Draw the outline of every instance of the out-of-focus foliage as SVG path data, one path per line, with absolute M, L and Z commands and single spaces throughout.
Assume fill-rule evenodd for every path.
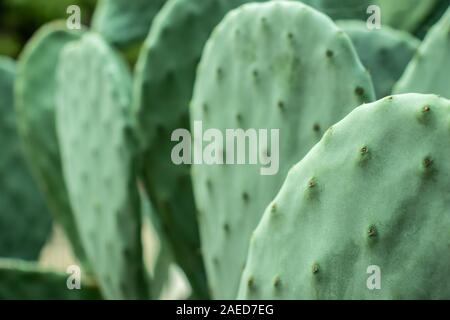
M 7 55 L 15 57 L 19 54 L 24 44 L 41 25 L 52 20 L 61 19 L 68 18 L 67 9 L 70 5 L 78 5 L 81 10 L 81 19 L 83 24 L 89 24 L 97 0 L 0 0 L 0 55 Z

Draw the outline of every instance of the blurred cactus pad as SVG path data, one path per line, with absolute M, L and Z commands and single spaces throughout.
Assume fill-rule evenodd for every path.
M 0 0 L 0 249 L 0 299 L 115 300 L 171 299 L 450 299 L 448 275 L 450 268 L 450 183 L 450 0 L 4 0 Z

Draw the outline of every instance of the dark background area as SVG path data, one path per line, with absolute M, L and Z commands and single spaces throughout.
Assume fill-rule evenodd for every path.
M 78 5 L 81 10 L 81 20 L 84 25 L 89 25 L 95 5 L 98 0 L 0 0 L 0 55 L 7 55 L 16 58 L 21 51 L 24 45 L 36 30 L 45 23 L 53 20 L 62 19 L 66 19 L 69 15 L 65 12 L 70 5 Z

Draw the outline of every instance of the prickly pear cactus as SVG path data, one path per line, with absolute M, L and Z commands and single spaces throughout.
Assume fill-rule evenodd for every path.
M 395 30 L 384 25 L 381 29 L 368 30 L 365 22 L 354 20 L 344 20 L 337 23 L 350 37 L 364 66 L 368 69 L 372 76 L 377 97 L 381 98 L 391 94 L 394 85 L 402 75 L 407 65 L 414 55 L 420 43 L 417 39 L 405 32 Z
M 90 279 L 86 279 L 82 273 L 80 275 L 80 289 L 73 288 L 71 283 L 68 284 L 70 274 L 48 270 L 31 263 L 18 260 L 0 259 L 0 300 L 97 300 L 102 298 L 97 286 Z
M 379 6 L 381 17 L 381 23 L 384 25 L 388 25 L 396 29 L 409 31 L 413 31 L 419 27 L 438 4 L 439 0 L 394 0 L 396 1 L 388 0 L 372 0 L 371 4 Z
M 63 228 L 70 241 L 75 254 L 86 265 L 85 257 L 68 199 L 67 192 L 63 178 L 60 155 L 56 134 L 55 123 L 55 71 L 59 53 L 63 46 L 79 37 L 79 33 L 67 31 L 64 21 L 45 25 L 35 34 L 26 46 L 19 59 L 15 88 L 15 106 L 17 117 L 17 123 L 26 156 L 32 172 L 39 186 L 45 197 L 50 210 L 56 220 Z
M 13 103 L 13 87 L 16 70 L 15 63 L 7 57 L 0 57 L 0 144 L 1 148 L 0 161 L 0 257 L 18 258 L 28 260 L 37 260 L 41 250 L 51 232 L 51 219 L 41 196 L 35 184 L 30 175 L 22 154 L 22 150 L 17 131 Z
M 68 44 L 61 53 L 57 73 L 56 109 L 57 129 L 63 162 L 63 171 L 76 221 L 85 250 L 94 273 L 105 296 L 110 299 L 144 299 L 148 297 L 145 270 L 142 256 L 140 202 L 136 178 L 136 151 L 133 138 L 134 125 L 131 115 L 131 77 L 122 60 L 115 53 L 97 34 L 87 34 L 78 41 Z
M 324 130 L 361 103 L 375 99 L 370 78 L 358 58 L 348 36 L 337 28 L 329 18 L 312 8 L 297 2 L 279 1 L 259 4 L 248 4 L 230 12 L 215 30 L 207 44 L 198 70 L 191 110 L 191 117 L 194 139 L 201 142 L 204 137 L 195 132 L 199 122 L 205 130 L 213 128 L 225 133 L 225 129 L 268 129 L 266 140 L 271 140 L 272 129 L 279 129 L 279 141 L 275 138 L 272 143 L 266 143 L 262 134 L 257 156 L 262 165 L 250 165 L 248 156 L 244 165 L 195 164 L 191 169 L 204 255 L 209 281 L 214 298 L 235 298 L 247 254 L 248 241 L 266 206 L 279 189 L 290 166 L 297 162 L 320 138 Z M 218 163 L 229 157 L 218 149 L 216 157 Z
M 403 75 L 394 88 L 394 93 L 405 93 L 409 92 L 424 93 L 434 93 L 445 97 L 450 98 L 450 84 L 449 80 L 450 66 L 450 7 L 442 18 L 430 31 L 424 40 L 417 53 L 407 67 Z
M 166 0 L 100 0 L 95 11 L 92 24 L 93 29 L 98 32 L 109 42 L 115 45 L 121 46 L 128 45 L 134 42 L 138 42 L 144 40 L 148 33 L 154 17 L 163 5 Z
M 145 143 L 143 159 L 144 166 L 143 171 L 144 181 L 163 225 L 170 229 L 168 235 L 177 261 L 187 275 L 197 296 L 202 297 L 208 296 L 204 266 L 200 252 L 200 245 L 189 165 L 177 166 L 170 161 L 171 150 L 175 143 L 171 141 L 171 133 L 176 129 L 189 127 L 188 106 L 192 96 L 197 64 L 204 46 L 211 32 L 228 11 L 249 0 L 170 0 L 158 14 L 141 51 L 136 68 L 134 108 L 140 123 L 142 138 Z M 191 39 L 187 47 L 184 39 Z
M 239 298 L 248 299 L 450 299 L 450 283 L 447 279 L 450 262 L 448 232 L 450 225 L 448 210 L 450 203 L 450 149 L 446 147 L 449 140 L 450 101 L 433 95 L 408 94 L 389 97 L 358 108 L 327 131 L 321 141 L 292 169 L 278 194 L 267 208 L 252 237 L 247 263 L 240 285 Z

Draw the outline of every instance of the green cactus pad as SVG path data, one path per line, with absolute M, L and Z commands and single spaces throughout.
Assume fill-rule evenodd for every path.
M 41 250 L 51 232 L 51 219 L 44 202 L 29 172 L 23 157 L 21 146 L 17 131 L 13 103 L 13 88 L 16 70 L 15 62 L 5 57 L 0 57 L 0 144 L 1 148 L 0 161 L 0 257 L 18 258 L 28 260 L 37 260 Z
M 79 37 L 79 32 L 67 32 L 64 21 L 46 25 L 37 32 L 28 43 L 19 59 L 15 87 L 15 105 L 18 129 L 24 146 L 25 155 L 37 183 L 44 195 L 50 211 L 64 230 L 77 257 L 86 265 L 85 257 L 70 206 L 62 172 L 60 154 L 56 135 L 55 122 L 55 82 L 56 62 L 63 46 Z
M 378 5 L 381 11 L 381 23 L 384 25 L 388 25 L 396 29 L 409 31 L 413 31 L 419 27 L 426 19 L 430 13 L 432 13 L 439 0 L 393 0 L 373 0 L 370 4 Z
M 278 194 L 267 208 L 252 237 L 246 267 L 240 285 L 239 298 L 248 299 L 450 299 L 450 285 L 448 275 L 450 262 L 449 247 L 450 216 L 447 211 L 450 206 L 450 150 L 447 146 L 449 141 L 450 101 L 433 95 L 405 94 L 386 98 L 357 108 L 343 120 L 330 128 L 319 143 L 292 169 Z
M 98 300 L 102 298 L 97 286 L 89 279 L 85 279 L 81 272 L 81 279 L 80 289 L 75 288 L 71 289 L 68 288 L 68 281 L 70 274 L 48 270 L 31 263 L 18 260 L 0 259 L 0 300 Z
M 374 99 L 373 86 L 369 76 L 359 60 L 348 36 L 337 28 L 329 18 L 317 11 L 298 2 L 279 1 L 260 4 L 248 4 L 230 12 L 216 29 L 206 46 L 198 71 L 191 108 L 191 122 L 202 121 L 203 131 L 211 128 L 218 129 L 225 136 L 225 129 L 279 129 L 279 170 L 273 175 L 261 175 L 261 165 L 192 165 L 192 175 L 203 249 L 209 281 L 214 298 L 234 298 L 237 293 L 240 276 L 247 255 L 248 241 L 265 208 L 281 186 L 288 169 L 301 158 L 320 138 L 324 130 L 362 103 Z M 269 146 L 264 147 L 264 139 L 259 146 L 258 156 L 265 161 L 273 154 Z M 194 140 L 203 139 L 195 134 L 193 124 Z M 267 135 L 270 140 L 270 130 Z
M 189 165 L 178 166 L 170 162 L 171 148 L 177 143 L 171 142 L 170 135 L 176 128 L 189 128 L 189 111 L 188 106 L 192 96 L 196 70 L 204 46 L 211 32 L 228 11 L 249 0 L 169 0 L 157 16 L 148 37 L 143 46 L 136 68 L 134 108 L 139 119 L 145 145 L 143 177 L 146 187 L 150 194 L 162 223 L 166 229 L 177 261 L 188 277 L 197 296 L 208 297 L 205 273 L 202 258 L 200 254 L 200 245 Z M 191 39 L 186 46 L 184 39 Z
M 372 76 L 376 92 L 376 97 L 381 98 L 390 95 L 395 82 L 401 77 L 406 67 L 420 45 L 419 41 L 407 33 L 402 31 L 398 31 L 384 25 L 381 29 L 368 30 L 365 22 L 354 20 L 344 20 L 337 23 L 350 37 L 355 47 L 364 66 L 368 69 Z
M 146 275 L 142 255 L 140 201 L 136 178 L 136 150 L 133 138 L 134 125 L 131 114 L 131 77 L 123 61 L 97 34 L 87 34 L 78 41 L 68 44 L 61 53 L 57 74 L 56 118 L 58 135 L 63 161 L 63 171 L 76 221 L 85 249 L 94 273 L 105 296 L 110 299 L 147 299 Z
M 100 0 L 95 11 L 92 24 L 94 30 L 98 32 L 109 42 L 115 45 L 122 46 L 127 45 L 144 40 L 148 33 L 154 17 L 167 0 Z
M 430 31 L 423 42 L 414 58 L 410 62 L 401 78 L 394 88 L 394 93 L 406 93 L 410 92 L 421 93 L 431 93 L 441 95 L 450 99 L 450 83 L 449 79 L 450 69 L 450 7 L 441 19 Z

